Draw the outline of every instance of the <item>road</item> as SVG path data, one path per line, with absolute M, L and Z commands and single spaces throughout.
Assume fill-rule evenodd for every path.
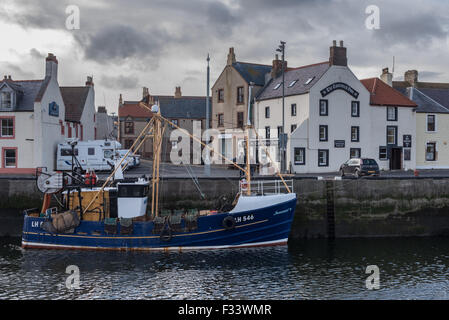
M 175 165 L 168 163 L 162 163 L 160 166 L 160 177 L 187 178 L 192 177 L 201 178 L 208 177 L 205 173 L 203 165 Z M 143 175 L 151 176 L 152 170 L 152 162 L 147 160 L 142 160 L 140 166 L 127 170 L 125 173 L 125 177 L 139 177 Z M 240 177 L 240 170 L 234 169 L 229 169 L 222 166 L 211 166 L 211 173 L 209 177 L 218 178 L 236 178 Z M 415 175 L 414 171 L 382 171 L 379 177 L 363 177 L 363 179 L 377 179 L 400 178 L 414 178 Z M 417 178 L 449 178 L 449 169 L 436 169 L 432 170 L 419 170 Z M 303 178 L 313 178 L 322 177 L 325 179 L 339 177 L 339 172 L 331 172 L 329 173 L 315 173 L 288 175 L 288 177 Z M 99 175 L 102 178 L 108 175 L 106 172 Z M 254 178 L 261 177 L 267 177 L 254 174 Z M 345 179 L 350 179 L 353 177 L 345 177 Z

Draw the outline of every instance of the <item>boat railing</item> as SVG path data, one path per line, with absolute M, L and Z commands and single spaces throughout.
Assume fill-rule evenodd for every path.
M 293 180 L 283 180 L 285 181 L 280 180 L 252 180 L 249 184 L 241 181 L 239 184 L 239 190 L 241 194 L 246 193 L 249 186 L 251 194 L 264 195 L 274 194 L 289 193 L 290 188 L 290 192 L 294 192 L 293 187 Z

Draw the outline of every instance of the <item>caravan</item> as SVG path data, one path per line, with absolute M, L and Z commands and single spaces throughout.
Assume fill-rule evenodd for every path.
M 66 142 L 58 144 L 56 160 L 57 166 L 56 170 L 63 171 L 72 170 L 72 144 L 74 155 L 81 166 L 83 170 L 89 169 L 98 171 L 109 170 L 114 167 L 114 161 L 121 158 L 117 156 L 117 152 L 122 146 L 118 141 L 106 140 L 78 141 L 75 139 L 68 139 Z M 75 160 L 74 166 L 76 166 L 76 162 Z

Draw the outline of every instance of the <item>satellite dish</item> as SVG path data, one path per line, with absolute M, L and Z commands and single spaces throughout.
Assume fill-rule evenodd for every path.
M 37 179 L 37 186 L 40 191 L 44 193 L 55 193 L 59 191 L 63 188 L 63 177 L 62 173 L 52 173 L 46 174 L 48 173 L 44 174 L 40 174 Z

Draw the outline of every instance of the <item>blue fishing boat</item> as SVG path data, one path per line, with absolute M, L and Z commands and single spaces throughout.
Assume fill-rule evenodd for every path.
M 40 170 L 37 178 L 38 188 L 45 193 L 42 209 L 25 209 L 22 242 L 22 248 L 120 250 L 187 250 L 232 248 L 283 245 L 287 243 L 296 206 L 296 195 L 293 191 L 293 183 L 284 179 L 268 181 L 251 181 L 249 159 L 246 170 L 235 163 L 239 169 L 244 170 L 246 177 L 240 184 L 239 192 L 231 205 L 220 210 L 205 210 L 195 209 L 168 211 L 159 209 L 159 167 L 163 128 L 162 124 L 166 122 L 176 127 L 177 126 L 161 116 L 157 106 L 152 106 L 153 117 L 141 133 L 142 137 L 152 136 L 154 149 L 153 172 L 150 180 L 145 177 L 133 179 L 124 179 L 122 173 L 122 162 L 127 155 L 118 162 L 110 176 L 99 186 L 95 175 L 90 173 L 83 174 L 82 168 L 75 167 L 71 173 L 60 172 L 50 173 Z M 136 152 L 141 141 L 140 135 L 128 152 Z M 76 163 L 75 149 L 76 141 L 72 146 L 72 163 Z M 56 207 L 51 205 L 52 201 L 57 203 Z

